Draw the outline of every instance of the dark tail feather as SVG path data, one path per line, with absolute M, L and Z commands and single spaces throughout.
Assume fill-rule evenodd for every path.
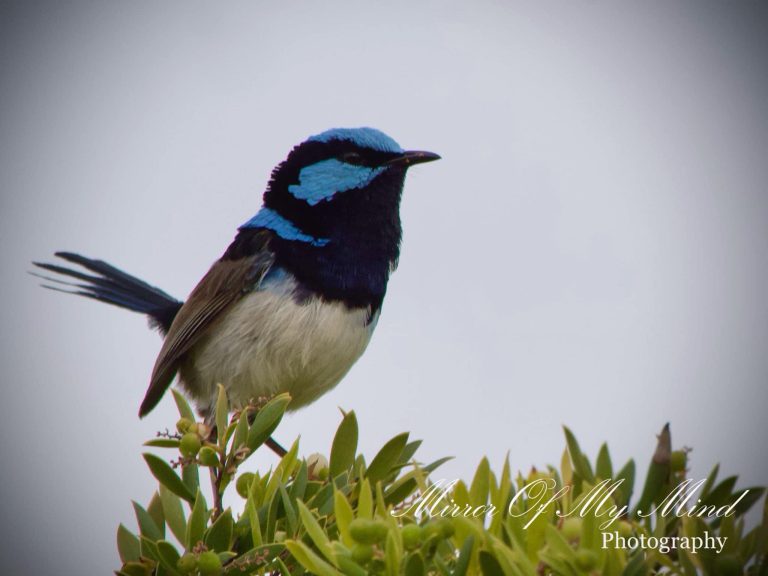
M 92 275 L 60 265 L 34 262 L 35 266 L 62 276 L 76 279 L 82 282 L 71 282 L 55 277 L 32 274 L 57 285 L 42 284 L 45 288 L 83 296 L 147 315 L 151 326 L 159 329 L 162 334 L 166 333 L 183 303 L 161 290 L 102 261 L 90 259 L 74 253 L 64 252 L 56 252 L 56 256 L 86 269 L 97 275 Z M 71 287 L 71 290 L 60 287 Z

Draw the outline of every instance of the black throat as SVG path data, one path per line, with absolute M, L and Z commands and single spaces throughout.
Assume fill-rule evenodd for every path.
M 282 202 L 271 202 L 267 204 L 293 223 L 303 232 L 317 238 L 328 239 L 327 244 L 320 246 L 307 242 L 288 240 L 275 236 L 271 243 L 278 264 L 295 276 L 303 287 L 329 301 L 341 301 L 349 307 L 370 307 L 372 315 L 379 310 L 386 292 L 388 280 L 398 261 L 402 231 L 399 213 L 399 206 L 405 172 L 401 169 L 390 169 L 376 177 L 367 187 L 339 193 L 332 200 L 308 207 L 306 203 L 291 197 L 281 196 Z

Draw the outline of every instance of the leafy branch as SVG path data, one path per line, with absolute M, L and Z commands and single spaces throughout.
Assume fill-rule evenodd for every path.
M 159 487 L 146 508 L 134 502 L 138 534 L 120 524 L 116 541 L 122 565 L 117 576 L 199 576 L 264 574 L 337 576 L 375 574 L 419 576 L 429 574 L 462 576 L 466 574 L 540 576 L 544 574 L 634 576 L 662 572 L 685 575 L 768 574 L 768 505 L 759 525 L 748 531 L 744 516 L 764 495 L 764 488 L 737 489 L 735 476 L 718 481 L 717 465 L 696 494 L 706 511 L 731 510 L 732 514 L 691 516 L 643 512 L 662 506 L 668 494 L 687 478 L 688 449 L 673 450 L 669 426 L 662 430 L 637 502 L 633 502 L 636 468 L 633 459 L 615 470 L 607 445 L 601 447 L 594 463 L 584 454 L 571 430 L 565 428 L 565 448 L 560 465 L 513 476 L 507 457 L 498 476 L 484 457 L 470 482 L 435 480 L 431 476 L 447 457 L 425 465 L 415 458 L 421 440 L 411 440 L 406 432 L 393 437 L 369 462 L 358 451 L 358 424 L 354 411 L 344 413 L 331 447 L 329 460 L 318 454 L 300 458 L 298 439 L 274 467 L 267 472 L 240 472 L 240 466 L 265 443 L 278 426 L 291 398 L 284 393 L 230 414 L 225 390 L 220 386 L 215 411 L 215 428 L 197 420 L 181 394 L 173 392 L 180 416 L 175 433 L 165 432 L 145 445 L 178 451 L 178 458 L 168 461 L 150 452 L 143 456 Z M 609 531 L 626 538 L 718 536 L 727 542 L 721 552 L 605 547 L 602 540 Z M 211 508 L 200 490 L 199 468 L 209 468 L 212 497 Z M 223 504 L 232 483 L 243 510 L 237 517 Z M 589 506 L 600 493 L 603 509 Z M 610 509 L 616 512 L 611 523 L 602 522 Z M 441 493 L 443 497 L 426 505 L 429 495 Z M 536 494 L 531 486 L 545 487 Z

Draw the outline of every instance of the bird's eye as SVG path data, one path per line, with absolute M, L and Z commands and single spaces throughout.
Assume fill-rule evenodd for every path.
M 347 152 L 341 155 L 340 160 L 345 163 L 356 165 L 362 164 L 363 160 L 362 156 L 356 152 Z

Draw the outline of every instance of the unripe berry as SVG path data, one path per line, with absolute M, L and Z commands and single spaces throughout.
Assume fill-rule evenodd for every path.
M 201 465 L 209 467 L 214 467 L 218 466 L 219 462 L 218 456 L 215 450 L 209 446 L 203 446 L 200 450 L 198 456 Z
M 587 571 L 591 570 L 596 567 L 597 563 L 597 558 L 596 554 L 592 550 L 586 549 L 579 549 L 576 553 L 576 563 L 577 567 L 581 570 Z
M 192 572 L 196 569 L 197 565 L 197 558 L 194 554 L 186 553 L 177 561 L 177 568 L 180 572 L 184 574 L 188 574 Z
M 194 457 L 199 451 L 202 445 L 200 437 L 197 434 L 188 432 L 183 435 L 180 441 L 179 450 L 184 457 Z
M 182 417 L 178 420 L 176 424 L 176 428 L 179 433 L 184 434 L 190 431 L 190 427 L 195 423 L 187 418 Z
M 245 472 L 239 476 L 236 482 L 236 489 L 239 495 L 243 498 L 248 498 L 248 491 L 251 483 L 255 475 L 250 472 Z
M 401 535 L 404 547 L 408 550 L 416 548 L 421 544 L 422 534 L 422 530 L 420 526 L 416 524 L 406 524 L 401 531 Z
M 633 532 L 632 525 L 628 522 L 623 520 L 618 522 L 617 528 L 620 535 L 625 538 L 632 536 Z
M 364 565 L 372 559 L 374 552 L 373 546 L 369 544 L 356 543 L 351 550 L 351 557 L 357 564 Z
M 222 571 L 222 565 L 221 561 L 216 553 L 212 551 L 207 551 L 200 554 L 198 561 L 198 571 L 201 576 L 218 576 Z
M 577 517 L 570 517 L 565 519 L 561 528 L 561 532 L 564 538 L 570 542 L 576 541 L 581 537 L 582 529 L 582 519 Z
M 426 542 L 433 538 L 438 539 L 443 538 L 443 532 L 441 527 L 438 522 L 433 520 L 429 522 L 423 527 L 422 534 L 422 540 Z
M 452 522 L 449 519 L 445 518 L 438 521 L 438 525 L 440 529 L 441 536 L 445 539 L 451 538 L 455 534 L 455 529 Z
M 387 525 L 380 521 L 376 521 L 362 518 L 355 518 L 349 525 L 350 534 L 355 541 L 364 544 L 373 544 L 381 541 L 386 537 L 388 530 Z

